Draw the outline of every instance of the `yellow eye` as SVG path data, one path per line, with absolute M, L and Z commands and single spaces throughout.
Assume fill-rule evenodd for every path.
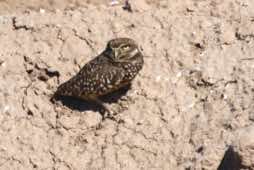
M 126 45 L 122 47 L 123 50 L 127 50 L 131 47 L 128 45 Z

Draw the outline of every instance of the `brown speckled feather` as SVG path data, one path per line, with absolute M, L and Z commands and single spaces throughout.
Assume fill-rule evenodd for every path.
M 133 40 L 125 38 L 120 38 L 109 41 L 107 48 L 98 56 L 94 59 L 87 63 L 76 75 L 66 82 L 60 85 L 56 91 L 55 95 L 66 96 L 71 96 L 87 100 L 91 100 L 95 99 L 99 96 L 104 95 L 120 88 L 130 83 L 141 69 L 143 65 L 143 57 Z M 126 51 L 126 47 L 123 46 L 128 45 L 127 50 L 130 51 Z

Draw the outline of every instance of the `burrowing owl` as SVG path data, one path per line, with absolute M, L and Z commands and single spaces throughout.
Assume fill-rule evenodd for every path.
M 141 69 L 144 63 L 143 56 L 134 40 L 127 38 L 117 38 L 109 41 L 107 45 L 105 50 L 99 55 L 95 58 L 83 66 L 83 68 L 72 78 L 59 86 L 55 94 L 55 95 L 59 96 L 70 96 L 82 99 L 96 102 L 102 104 L 98 98 L 99 97 L 114 91 L 124 86 L 129 85 Z M 108 111 L 104 104 L 103 107 Z

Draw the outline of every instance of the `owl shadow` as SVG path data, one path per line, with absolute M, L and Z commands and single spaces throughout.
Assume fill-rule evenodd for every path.
M 54 99 L 57 101 L 61 101 L 62 105 L 66 106 L 67 107 L 72 110 L 85 111 L 91 110 L 92 111 L 97 111 L 104 115 L 105 111 L 104 107 L 101 105 L 95 102 L 82 100 L 77 98 L 65 96 L 59 96 Z M 127 85 L 127 86 L 121 88 L 115 91 L 103 96 L 99 97 L 100 101 L 101 101 L 104 103 L 114 103 L 121 99 L 124 95 L 125 96 L 128 91 L 131 87 L 131 85 Z

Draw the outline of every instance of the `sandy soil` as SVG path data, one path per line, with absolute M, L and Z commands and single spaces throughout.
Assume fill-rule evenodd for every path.
M 166 0 L 157 1 L 149 0 L 131 0 L 132 13 L 122 9 L 122 5 L 112 6 L 105 0 L 92 1 L 44 0 L 0 0 L 0 141 L 0 169 L 92 169 L 105 169 L 109 170 L 126 169 L 201 170 L 254 169 L 254 130 L 253 125 L 254 115 L 254 0 L 178 0 L 174 1 Z M 72 101 L 73 107 L 52 104 L 49 99 L 59 84 L 68 79 L 78 71 L 80 67 L 103 50 L 108 40 L 122 36 L 131 37 L 139 43 L 145 56 L 145 65 L 128 92 L 116 102 L 109 104 L 112 109 L 118 113 L 115 117 L 117 121 L 109 119 L 102 121 L 101 114 L 97 111 L 82 109 L 83 102 Z

